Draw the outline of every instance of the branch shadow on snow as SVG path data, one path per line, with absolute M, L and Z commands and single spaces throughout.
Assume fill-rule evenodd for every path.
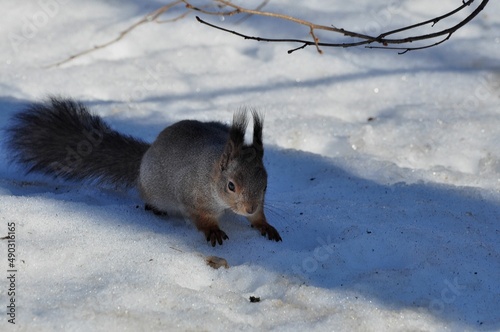
M 486 72 L 498 75 L 500 72 L 500 66 L 487 66 L 480 68 L 465 68 L 450 67 L 440 68 L 431 66 L 429 67 L 421 67 L 410 71 L 404 68 L 396 69 L 373 69 L 367 68 L 364 72 L 335 75 L 311 79 L 305 79 L 300 82 L 290 78 L 283 78 L 271 84 L 267 82 L 261 85 L 226 87 L 219 88 L 216 86 L 208 87 L 197 92 L 176 93 L 162 92 L 161 95 L 152 95 L 133 101 L 139 103 L 145 102 L 170 103 L 183 101 L 196 102 L 201 102 L 205 101 L 209 98 L 214 99 L 224 97 L 240 96 L 244 94 L 271 94 L 274 92 L 287 91 L 294 88 L 307 89 L 313 89 L 324 86 L 333 87 L 345 83 L 359 81 L 368 78 L 372 79 L 388 77 L 395 75 L 400 76 L 408 75 L 410 73 L 416 74 L 435 73 L 452 73 L 458 70 L 470 74 L 475 86 L 479 86 L 481 82 L 475 75 L 482 75 Z
M 490 272 L 499 270 L 499 231 L 500 209 L 497 202 L 483 198 L 478 190 L 426 183 L 406 184 L 383 184 L 362 178 L 337 165 L 335 160 L 304 152 L 268 147 L 266 151 L 266 166 L 270 175 L 267 212 L 269 220 L 281 233 L 284 242 L 276 243 L 262 238 L 243 221 L 232 216 L 224 219 L 221 226 L 231 238 L 221 247 L 212 248 L 206 244 L 201 234 L 192 226 L 185 226 L 176 221 L 162 220 L 144 211 L 136 193 L 85 186 L 83 193 L 80 184 L 66 183 L 65 194 L 56 194 L 55 184 L 61 182 L 45 177 L 43 185 L 21 186 L 15 181 L 33 177 L 2 171 L 0 186 L 8 189 L 14 196 L 38 196 L 48 194 L 52 198 L 80 203 L 74 208 L 90 211 L 101 211 L 108 216 L 116 211 L 117 218 L 104 217 L 100 222 L 114 228 L 118 221 L 131 227 L 135 233 L 152 232 L 166 238 L 176 238 L 184 247 L 203 254 L 225 257 L 233 268 L 243 265 L 259 266 L 307 285 L 364 297 L 392 309 L 416 308 L 446 321 L 453 321 L 474 329 L 500 329 L 499 317 L 493 317 L 491 307 L 499 307 L 500 280 Z M 0 101 L 0 127 L 4 126 L 8 117 L 26 102 L 4 97 Z M 108 120 L 109 124 L 130 128 L 133 132 L 146 133 L 151 128 L 138 124 Z M 107 199 L 88 200 L 88 192 Z

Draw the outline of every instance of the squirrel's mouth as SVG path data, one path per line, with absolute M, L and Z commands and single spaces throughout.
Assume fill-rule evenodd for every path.
M 258 211 L 259 205 L 260 204 L 254 203 L 239 203 L 241 204 L 236 204 L 236 207 L 232 209 L 236 214 L 241 215 L 247 217 L 249 217 L 253 215 Z

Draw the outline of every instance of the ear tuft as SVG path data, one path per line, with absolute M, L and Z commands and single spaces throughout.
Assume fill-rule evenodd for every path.
M 220 164 L 221 169 L 224 170 L 231 159 L 236 158 L 242 150 L 244 145 L 244 141 L 246 129 L 248 124 L 248 118 L 247 120 L 246 110 L 242 109 L 234 113 L 233 117 L 233 121 L 229 131 L 229 137 L 225 147 L 224 152 L 221 159 Z
M 263 118 L 262 114 L 261 114 L 255 110 L 252 110 L 252 113 L 254 125 L 253 142 L 252 144 L 260 158 L 262 158 L 264 151 L 262 135 L 263 131 Z
M 233 144 L 236 149 L 241 148 L 244 143 L 244 138 L 246 130 L 248 123 L 248 121 L 245 109 L 241 109 L 234 113 L 232 125 L 230 129 L 229 135 L 229 139 Z

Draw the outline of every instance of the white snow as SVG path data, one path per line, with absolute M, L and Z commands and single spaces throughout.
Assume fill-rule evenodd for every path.
M 270 176 L 267 200 L 267 216 L 283 237 L 281 244 L 265 240 L 239 218 L 227 217 L 221 226 L 231 239 L 213 249 L 195 228 L 182 220 L 165 220 L 144 211 L 137 192 L 66 182 L 38 175 L 24 175 L 16 165 L 9 165 L 4 148 L 0 162 L 0 238 L 8 234 L 8 223 L 15 222 L 16 250 L 16 325 L 9 324 L 5 309 L 9 302 L 7 240 L 1 240 L 0 287 L 0 328 L 35 331 L 276 330 L 357 331 L 417 331 L 500 330 L 500 64 L 500 2 L 491 0 L 482 14 L 439 47 L 400 55 L 392 51 L 324 48 L 320 56 L 312 46 L 289 55 L 286 51 L 297 45 L 257 43 L 199 25 L 192 15 L 173 23 L 143 25 L 116 44 L 57 67 L 46 67 L 79 51 L 107 41 L 160 4 L 137 1 L 2 1 L 0 76 L 0 127 L 26 104 L 52 94 L 74 97 L 87 103 L 116 129 L 150 141 L 166 126 L 184 118 L 230 121 L 233 112 L 243 105 L 265 112 L 266 165 Z M 309 1 L 298 4 L 274 0 L 265 9 L 285 12 L 309 20 L 373 33 L 425 19 L 455 8 L 461 1 L 342 2 Z M 282 36 L 286 31 L 307 39 L 308 29 L 254 17 L 235 27 L 232 19 L 203 16 L 207 20 L 253 35 Z M 205 256 L 225 257 L 231 268 L 215 270 L 205 264 Z M 261 297 L 259 303 L 250 303 L 249 296 Z M 447 25 L 440 21 L 434 29 Z

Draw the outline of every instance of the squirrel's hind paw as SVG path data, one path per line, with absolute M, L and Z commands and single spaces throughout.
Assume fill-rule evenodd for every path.
M 168 216 L 168 213 L 163 211 L 161 211 L 157 209 L 153 206 L 149 204 L 145 204 L 145 210 L 148 211 L 152 211 L 155 215 L 160 216 Z

